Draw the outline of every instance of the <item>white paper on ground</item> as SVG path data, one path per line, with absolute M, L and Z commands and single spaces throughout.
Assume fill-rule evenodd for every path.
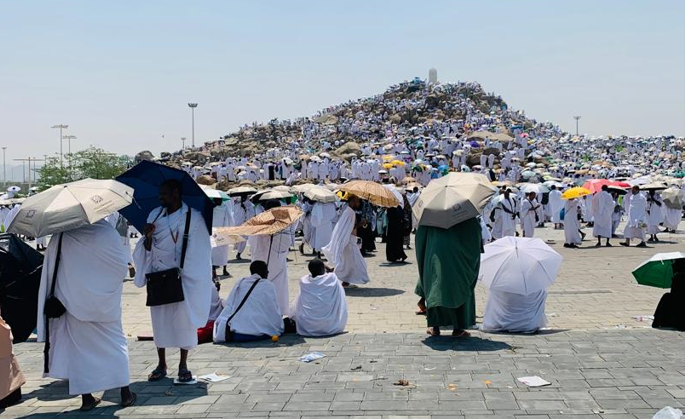
M 227 375 L 217 374 L 216 372 L 214 373 L 199 376 L 198 379 L 204 381 L 211 383 L 217 383 L 225 380 L 231 377 Z
M 547 386 L 551 384 L 551 383 L 545 380 L 538 376 L 531 376 L 529 377 L 525 377 L 517 378 L 518 381 L 530 387 L 538 387 Z

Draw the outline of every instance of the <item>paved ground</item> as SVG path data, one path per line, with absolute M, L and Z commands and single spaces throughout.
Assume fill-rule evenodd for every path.
M 409 251 L 411 265 L 391 266 L 384 263 L 384 249 L 381 245 L 377 256 L 367 259 L 372 283 L 348 292 L 349 318 L 347 334 L 325 339 L 286 337 L 279 342 L 232 346 L 203 345 L 191 354 L 190 365 L 196 375 L 218 371 L 231 377 L 219 384 L 175 387 L 168 381 L 153 385 L 146 382 L 147 373 L 153 368 L 156 358 L 152 342 L 135 342 L 135 335 L 150 331 L 149 311 L 144 305 L 144 293 L 127 281 L 124 291 L 124 327 L 130 338 L 132 387 L 140 396 L 138 406 L 122 410 L 115 406 L 117 391 L 106 392 L 104 405 L 89 414 L 74 412 L 80 399 L 68 396 L 66 384 L 42 378 L 42 345 L 29 342 L 14 347 L 29 382 L 24 386 L 25 402 L 0 413 L 0 418 L 21 417 L 42 418 L 115 416 L 125 418 L 271 417 L 288 418 L 357 417 L 373 418 L 482 417 L 519 417 L 556 418 L 564 416 L 621 419 L 625 417 L 650 418 L 661 406 L 685 406 L 685 333 L 648 329 L 649 323 L 637 321 L 632 316 L 652 314 L 663 291 L 635 285 L 629 271 L 656 252 L 684 250 L 685 235 L 661 235 L 665 242 L 646 249 L 611 248 L 570 250 L 562 248 L 562 232 L 540 228 L 535 233 L 552 244 L 565 258 L 558 280 L 550 290 L 547 306 L 551 330 L 534 336 L 474 333 L 472 339 L 432 338 L 424 336 L 425 318 L 414 315 L 416 270 L 414 255 Z M 309 259 L 292 252 L 290 268 L 291 299 Z M 537 374 L 553 383 L 547 388 L 529 389 L 515 378 Z M 298 356 L 318 350 L 327 357 L 310 365 L 297 361 Z M 230 269 L 236 278 L 247 272 L 248 263 L 232 263 Z M 484 289 L 477 287 L 478 314 L 482 314 L 487 295 Z M 222 297 L 228 293 L 235 279 L 223 279 Z M 395 385 L 401 378 L 410 382 L 408 386 Z
M 555 242 L 550 245 L 565 258 L 557 281 L 549 290 L 546 312 L 549 316 L 549 327 L 556 329 L 602 329 L 618 327 L 649 327 L 646 323 L 636 321 L 632 317 L 652 314 L 664 290 L 637 286 L 630 272 L 642 262 L 658 252 L 682 251 L 685 247 L 685 234 L 661 234 L 662 243 L 651 245 L 648 249 L 626 248 L 618 245 L 619 239 L 613 239 L 614 247 L 595 249 L 591 236 L 591 229 L 586 229 L 589 240 L 583 243 L 584 248 L 576 250 L 563 248 L 563 231 L 547 228 L 536 230 L 536 236 Z M 377 255 L 366 259 L 371 280 L 367 285 L 347 291 L 349 311 L 348 332 L 406 332 L 421 331 L 425 326 L 425 317 L 414 314 L 418 297 L 413 293 L 418 275 L 414 251 L 407 251 L 409 265 L 392 265 L 385 262 L 385 247 L 379 243 Z M 124 288 L 124 323 L 126 330 L 132 337 L 151 330 L 149 310 L 145 306 L 144 290 L 135 288 L 129 281 Z M 311 256 L 304 257 L 294 250 L 289 256 L 293 261 L 289 263 L 290 295 L 292 301 L 298 290 L 298 280 L 307 273 L 307 264 Z M 221 296 L 227 296 L 236 279 L 248 274 L 249 261 L 231 264 L 229 268 L 234 278 L 222 280 Z M 479 285 L 476 290 L 478 316 L 483 313 L 487 296 L 486 290 Z
M 175 387 L 168 381 L 152 385 L 144 380 L 155 360 L 154 348 L 151 342 L 130 343 L 133 388 L 140 396 L 138 407 L 121 409 L 116 406 L 118 391 L 105 393 L 106 403 L 89 415 L 72 411 L 78 407 L 79 399 L 67 396 L 66 384 L 38 378 L 42 365 L 40 344 L 17 344 L 16 351 L 29 380 L 25 388 L 27 401 L 2 413 L 2 417 L 47 418 L 64 416 L 81 418 L 106 416 L 160 418 L 242 417 L 315 418 L 329 417 L 414 418 L 434 417 L 467 418 L 486 417 L 511 418 L 531 415 L 537 418 L 588 417 L 619 419 L 626 417 L 650 418 L 657 410 L 666 405 L 681 407 L 685 404 L 685 333 L 648 330 L 597 330 L 550 333 L 533 336 L 492 335 L 476 333 L 469 339 L 429 338 L 417 333 L 400 334 L 392 333 L 351 333 L 324 339 L 283 338 L 280 342 L 232 346 L 203 345 L 191 355 L 190 365 L 197 374 L 217 372 L 231 376 L 220 384 Z M 528 389 L 515 378 L 537 374 L 553 383 L 548 388 Z M 320 351 L 328 356 L 311 364 L 300 363 L 296 358 L 311 351 Z M 401 379 L 408 380 L 408 387 L 395 385 Z

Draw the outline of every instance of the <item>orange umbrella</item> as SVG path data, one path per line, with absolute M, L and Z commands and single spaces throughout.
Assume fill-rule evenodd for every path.
M 229 227 L 218 227 L 216 230 L 218 236 L 223 237 L 227 237 L 231 241 L 241 241 L 239 236 L 268 235 L 273 235 L 279 233 L 287 228 L 294 223 L 304 214 L 302 210 L 295 206 L 283 206 L 268 210 L 248 220 L 239 226 Z

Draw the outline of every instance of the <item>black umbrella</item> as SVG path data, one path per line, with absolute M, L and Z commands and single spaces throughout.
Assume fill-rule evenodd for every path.
M 182 200 L 189 207 L 198 210 L 203 216 L 208 232 L 212 230 L 213 203 L 195 181 L 184 171 L 148 161 L 143 161 L 116 178 L 116 180 L 134 188 L 133 203 L 119 212 L 141 232 L 143 232 L 148 216 L 153 209 L 159 207 L 159 186 L 166 180 L 175 179 L 181 182 L 182 188 Z
M 0 308 L 2 317 L 11 326 L 14 339 L 14 343 L 25 342 L 36 327 L 37 321 L 37 314 L 38 296 L 43 260 L 43 255 L 26 244 L 14 234 L 0 234 Z

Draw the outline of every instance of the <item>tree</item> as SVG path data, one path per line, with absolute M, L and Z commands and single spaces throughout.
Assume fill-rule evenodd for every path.
M 86 178 L 101 179 L 112 179 L 125 171 L 130 166 L 130 159 L 125 156 L 120 156 L 95 147 L 91 147 L 66 156 L 62 165 L 59 158 L 50 158 L 46 163 L 39 171 L 40 178 L 38 182 L 38 186 L 41 191 L 55 185 L 69 182 Z

